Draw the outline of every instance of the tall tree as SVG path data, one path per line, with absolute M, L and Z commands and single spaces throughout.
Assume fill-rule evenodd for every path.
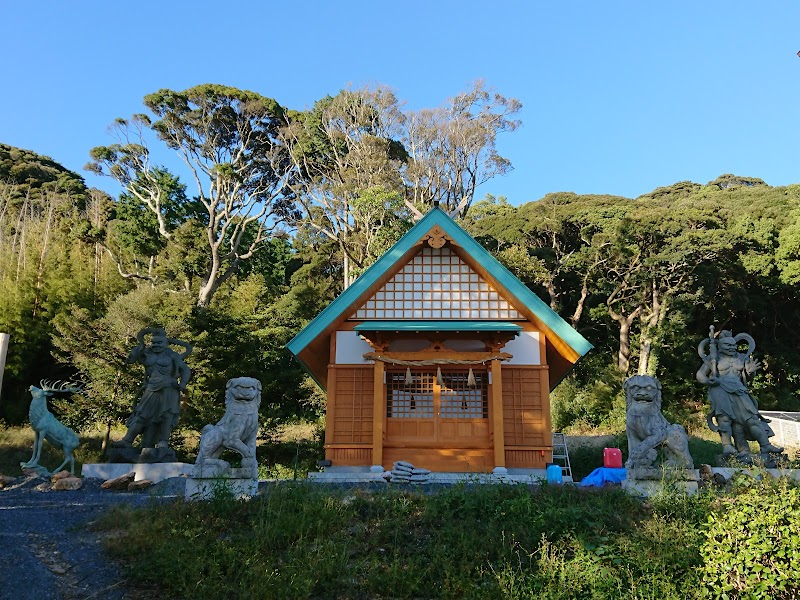
M 300 210 L 296 224 L 300 228 L 306 227 L 336 243 L 343 261 L 344 285 L 348 286 L 356 275 L 380 255 L 373 243 L 379 232 L 386 236 L 404 230 L 403 221 L 408 220 L 408 211 L 402 204 L 400 171 L 406 155 L 402 145 L 396 140 L 403 117 L 394 93 L 385 86 L 347 91 L 318 100 L 309 112 L 293 114 L 289 125 L 283 129 L 282 136 L 296 170 L 290 187 Z
M 292 188 L 302 213 L 301 226 L 311 227 L 337 244 L 344 263 L 345 285 L 361 270 L 378 257 L 370 251 L 364 252 L 364 236 L 375 229 L 375 215 L 380 216 L 382 228 L 402 233 L 405 221 L 437 203 L 450 212 L 467 213 L 477 186 L 495 176 L 509 172 L 512 163 L 498 153 L 495 142 L 499 132 L 516 130 L 520 122 L 511 118 L 522 108 L 519 102 L 491 91 L 480 81 L 463 93 L 459 94 L 439 108 L 404 112 L 393 92 L 384 86 L 342 91 L 334 97 L 322 98 L 309 112 L 293 114 L 290 125 L 282 133 L 297 170 Z M 380 196 L 387 200 L 382 208 L 373 201 Z M 394 200 L 398 193 L 405 207 Z M 385 218 L 395 213 L 401 220 Z M 372 207 L 366 212 L 362 209 L 365 203 Z
M 451 212 L 460 207 L 462 215 L 467 212 L 474 198 L 476 187 L 494 177 L 508 173 L 512 168 L 510 160 L 500 155 L 496 146 L 497 135 L 502 132 L 515 130 L 521 123 L 514 118 L 522 106 L 518 100 L 506 97 L 487 88 L 483 81 L 477 81 L 468 89 L 452 98 L 441 107 L 410 112 L 406 119 L 403 140 L 409 159 L 404 174 L 409 204 L 429 206 L 436 202 Z
M 279 128 L 285 124 L 285 111 L 277 102 L 256 93 L 220 85 L 204 84 L 180 92 L 164 89 L 145 97 L 144 103 L 158 119 L 154 121 L 146 114 L 134 115 L 130 120 L 118 119 L 113 127 L 119 143 L 93 148 L 87 170 L 116 179 L 156 217 L 159 235 L 168 240 L 175 235 L 170 223 L 168 198 L 160 177 L 164 171 L 152 163 L 147 134 L 152 132 L 181 158 L 188 168 L 196 188 L 196 198 L 202 207 L 205 239 L 205 268 L 197 295 L 197 306 L 207 307 L 219 287 L 232 276 L 289 213 L 290 203 L 281 193 L 291 169 L 285 150 L 277 136 Z

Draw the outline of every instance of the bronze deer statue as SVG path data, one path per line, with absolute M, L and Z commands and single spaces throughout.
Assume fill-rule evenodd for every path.
M 73 393 L 81 390 L 83 386 L 67 381 L 55 381 L 41 380 L 38 388 L 32 385 L 29 389 L 32 395 L 32 399 L 29 410 L 29 419 L 35 434 L 32 457 L 28 462 L 19 464 L 23 468 L 32 468 L 44 474 L 50 474 L 58 472 L 69 463 L 71 472 L 74 476 L 74 459 L 73 452 L 79 445 L 78 435 L 59 421 L 47 408 L 47 397 L 57 393 Z M 39 463 L 44 440 L 63 451 L 65 458 L 61 465 L 51 473 Z

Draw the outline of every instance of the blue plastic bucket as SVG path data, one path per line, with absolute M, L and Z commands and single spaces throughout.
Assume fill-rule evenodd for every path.
M 561 466 L 553 463 L 548 463 L 546 469 L 546 479 L 549 484 L 563 484 L 563 475 Z

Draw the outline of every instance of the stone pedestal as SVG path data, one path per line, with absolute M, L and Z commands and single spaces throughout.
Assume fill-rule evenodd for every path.
M 83 464 L 81 473 L 83 478 L 95 478 L 107 480 L 114 479 L 131 472 L 135 473 L 134 481 L 147 480 L 156 483 L 165 479 L 191 475 L 194 465 L 184 463 L 172 462 L 170 463 L 154 463 L 150 464 L 144 463 L 117 463 Z
M 770 469 L 783 468 L 789 464 L 789 458 L 786 453 L 742 453 L 740 454 L 716 455 L 716 466 L 724 468 L 740 468 L 743 466 L 753 466 Z
M 684 490 L 687 495 L 692 495 L 698 491 L 698 483 L 695 481 L 676 481 L 672 482 L 649 480 L 633 480 L 627 479 L 622 482 L 621 487 L 628 492 L 639 496 L 650 497 L 659 493 L 672 486 L 680 490 Z
M 258 491 L 258 480 L 235 478 L 209 478 L 205 479 L 191 478 L 186 479 L 185 498 L 188 500 L 209 500 L 219 495 L 230 495 L 234 498 L 238 499 L 245 498 L 250 498 L 256 495 Z
M 193 465 L 194 470 L 192 474 L 186 481 L 185 496 L 186 500 L 209 500 L 220 494 L 230 495 L 237 499 L 254 497 L 258 491 L 258 479 L 253 479 L 251 469 L 229 468 L 225 474 L 221 474 L 217 468 L 202 469 L 199 465 Z
M 692 469 L 684 469 L 645 467 L 627 469 L 626 478 L 622 483 L 622 488 L 630 493 L 642 496 L 649 497 L 671 487 L 683 490 L 690 496 L 698 491 L 697 471 Z

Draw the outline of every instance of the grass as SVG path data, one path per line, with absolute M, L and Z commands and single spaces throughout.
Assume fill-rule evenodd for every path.
M 15 476 L 21 474 L 20 463 L 29 461 L 33 452 L 34 432 L 30 427 L 7 427 L 0 423 L 0 474 Z M 103 434 L 100 430 L 85 433 L 80 436 L 80 446 L 74 451 L 76 473 L 80 473 L 80 469 L 83 463 L 96 462 L 101 460 L 101 449 Z M 65 459 L 63 453 L 45 441 L 39 463 L 52 470 L 59 465 Z
M 308 472 L 318 470 L 316 463 L 324 456 L 319 424 L 303 422 L 285 426 L 258 441 L 257 454 L 262 478 L 293 479 L 296 471 L 298 479 L 305 479 Z M 0 422 L 0 474 L 15 476 L 21 474 L 20 463 L 28 461 L 32 455 L 34 432 L 29 426 L 9 427 Z M 80 469 L 84 463 L 106 462 L 101 452 L 104 431 L 98 429 L 80 433 L 80 446 L 73 452 L 76 460 L 76 473 L 80 474 Z M 179 429 L 173 432 L 171 444 L 180 461 L 193 463 L 196 457 L 199 438 L 197 432 Z M 45 441 L 39 463 L 52 470 L 64 460 L 63 453 Z M 120 439 L 124 434 L 124 428 L 112 431 L 111 439 Z M 240 459 L 238 455 L 231 453 L 222 457 L 235 463 Z
M 143 584 L 158 587 L 171 597 L 275 598 L 438 598 L 451 599 L 594 598 L 679 599 L 715 596 L 719 588 L 706 577 L 709 571 L 725 574 L 728 548 L 748 548 L 749 540 L 736 530 L 714 540 L 711 516 L 726 516 L 737 510 L 737 498 L 753 493 L 767 507 L 788 497 L 788 483 L 751 482 L 729 492 L 707 491 L 692 497 L 666 490 L 645 503 L 617 489 L 591 491 L 559 486 L 457 486 L 429 494 L 388 489 L 377 491 L 332 489 L 310 484 L 276 484 L 267 495 L 245 503 L 219 498 L 208 503 L 182 503 L 145 509 L 117 508 L 96 525 L 108 535 L 110 551 L 129 565 L 131 574 Z M 781 575 L 786 594 L 760 580 L 757 572 L 745 573 L 757 582 L 749 589 L 730 590 L 729 597 L 792 598 L 800 580 L 791 568 Z M 797 550 L 785 538 L 766 549 L 750 544 L 749 549 L 763 564 Z M 794 493 L 792 506 L 784 508 L 786 531 L 800 527 L 800 496 Z
M 767 530 L 756 538 L 733 526 L 722 532 L 712 524 L 722 519 L 746 524 L 757 518 L 788 533 L 800 529 L 800 497 L 793 482 L 742 477 L 726 490 L 707 489 L 692 497 L 667 489 L 644 502 L 618 489 L 586 490 L 571 486 L 459 485 L 427 493 L 389 488 L 361 489 L 286 482 L 271 486 L 267 493 L 245 503 L 221 496 L 206 503 L 178 503 L 141 508 L 117 506 L 94 525 L 106 535 L 108 551 L 122 560 L 140 585 L 159 590 L 161 597 L 246 599 L 336 598 L 551 599 L 674 599 L 719 597 L 721 580 L 730 598 L 796 598 L 800 577 L 790 565 L 799 552 L 795 534 L 772 538 Z M 777 560 L 784 568 L 767 582 L 759 573 Z M 737 560 L 740 555 L 750 556 L 755 567 L 745 572 Z
M 221 499 L 207 503 L 178 503 L 165 507 L 138 509 L 118 507 L 97 525 L 111 536 L 110 550 L 129 564 L 134 575 L 176 597 L 275 598 L 624 598 L 686 598 L 686 591 L 698 583 L 693 569 L 700 563 L 698 533 L 687 524 L 686 513 L 668 515 L 659 506 L 647 505 L 619 490 L 587 491 L 570 487 L 458 486 L 429 494 L 390 490 L 374 491 L 329 489 L 314 484 L 283 484 L 274 486 L 268 495 L 244 503 Z
M 222 496 L 205 503 L 179 502 L 135 509 L 123 504 L 112 509 L 94 525 L 102 533 L 109 552 L 123 561 L 139 588 L 154 597 L 197 598 L 446 598 L 502 599 L 545 598 L 644 598 L 663 599 L 701 597 L 714 548 L 709 550 L 708 524 L 712 514 L 727 514 L 738 505 L 722 497 L 730 492 L 706 491 L 691 498 L 669 490 L 644 502 L 617 489 L 585 490 L 570 486 L 455 486 L 430 493 L 393 489 L 349 489 L 298 482 L 275 482 L 266 494 L 244 503 Z M 258 447 L 263 469 L 291 476 L 296 455 L 307 467 L 319 452 L 318 436 L 301 437 L 302 428 L 277 433 Z M 33 435 L 29 428 L 0 428 L 0 470 L 29 458 Z M 571 449 L 575 471 L 602 465 L 602 447 L 586 443 Z M 718 452 L 718 442 L 693 436 L 689 444 L 695 459 Z M 98 433 L 84 440 L 79 458 L 96 460 L 102 436 Z M 758 495 L 761 504 L 787 494 L 766 489 Z M 46 446 L 45 465 L 61 459 Z M 769 591 L 745 597 L 784 598 Z M 615 440 L 624 448 L 622 433 Z M 800 528 L 795 519 L 787 527 Z M 800 582 L 789 581 L 795 590 Z

